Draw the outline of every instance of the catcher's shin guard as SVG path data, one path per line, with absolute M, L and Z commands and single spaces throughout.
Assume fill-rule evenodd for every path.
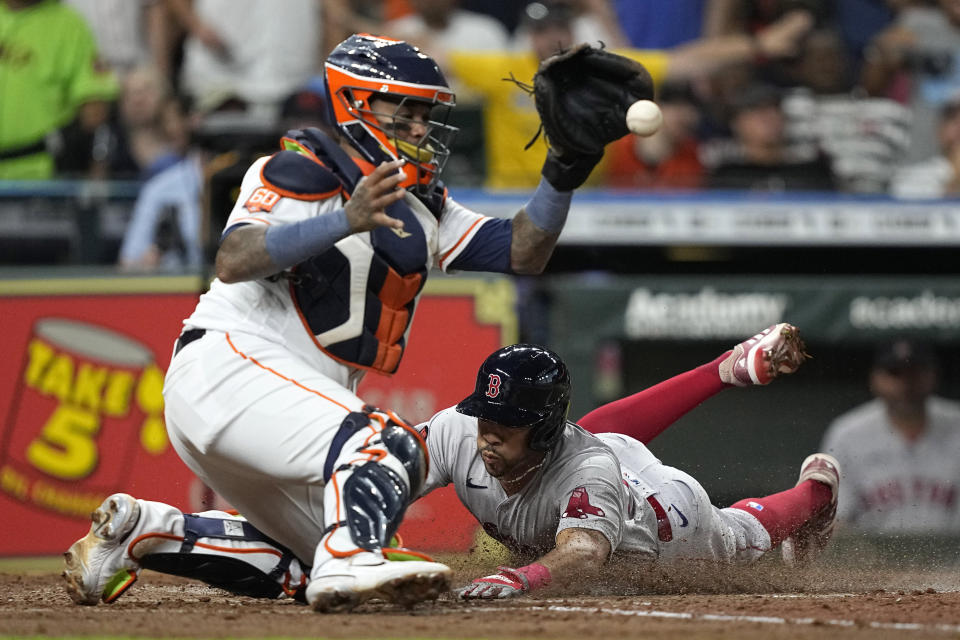
M 410 493 L 406 482 L 396 473 L 387 467 L 375 462 L 367 462 L 354 470 L 344 484 L 343 496 L 347 527 L 356 546 L 371 551 L 383 548 L 389 543 L 401 521 L 407 505 L 410 501 Z
M 411 500 L 419 494 L 427 475 L 428 460 L 425 445 L 417 433 L 393 414 L 365 406 L 363 414 L 353 412 L 347 416 L 335 441 L 344 433 L 348 434 L 336 456 L 335 470 L 330 476 L 325 495 L 325 508 L 327 527 L 317 560 L 322 556 L 342 557 L 356 553 L 360 550 L 379 552 L 388 545 L 396 531 Z M 365 419 L 364 428 L 360 429 L 357 418 L 362 414 Z
M 184 531 L 182 539 L 165 541 L 138 560 L 141 567 L 168 574 L 199 580 L 210 585 L 236 594 L 252 597 L 275 598 L 283 594 L 296 597 L 305 585 L 309 567 L 303 567 L 290 551 L 261 532 L 244 520 L 228 516 L 223 518 L 184 514 Z

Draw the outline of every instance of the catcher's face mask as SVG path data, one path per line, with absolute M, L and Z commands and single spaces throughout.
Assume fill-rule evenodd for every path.
M 325 64 L 325 75 L 333 119 L 348 142 L 373 164 L 402 158 L 408 161 L 403 170 L 407 177 L 400 185 L 406 188 L 415 187 L 423 192 L 429 192 L 450 154 L 449 146 L 458 129 L 447 124 L 450 109 L 455 105 L 455 98 L 435 62 L 405 42 L 361 34 L 352 36 L 335 48 Z

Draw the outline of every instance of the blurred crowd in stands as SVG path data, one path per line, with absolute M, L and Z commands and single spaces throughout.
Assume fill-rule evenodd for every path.
M 660 132 L 648 138 L 630 136 L 610 146 L 588 185 L 624 189 L 732 189 L 772 192 L 802 190 L 933 198 L 953 195 L 960 187 L 960 0 L 446 0 L 0 0 L 0 180 L 87 178 L 142 181 L 144 185 L 120 258 L 122 264 L 155 266 L 166 259 L 149 238 L 168 211 L 188 206 L 192 214 L 173 222 L 174 232 L 194 238 L 200 223 L 193 213 L 227 199 L 251 156 L 273 151 L 282 132 L 293 127 L 324 126 L 323 57 L 350 33 L 362 31 L 403 39 L 419 46 L 440 63 L 459 100 L 452 120 L 462 129 L 444 178 L 450 185 L 526 189 L 536 185 L 546 147 L 542 137 L 524 152 L 539 125 L 532 98 L 506 78 L 530 82 L 540 59 L 580 41 L 598 43 L 645 63 L 655 81 L 665 120 Z M 201 256 L 181 249 L 174 261 L 193 265 Z

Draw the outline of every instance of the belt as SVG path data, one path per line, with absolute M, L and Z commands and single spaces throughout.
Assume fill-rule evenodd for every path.
M 205 329 L 196 329 L 190 329 L 185 331 L 180 335 L 175 344 L 174 357 L 187 345 L 201 338 L 205 335 L 206 331 Z

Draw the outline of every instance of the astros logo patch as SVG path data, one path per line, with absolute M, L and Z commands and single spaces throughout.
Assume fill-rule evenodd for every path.
M 487 390 L 485 394 L 487 397 L 494 398 L 498 397 L 500 391 L 501 379 L 499 375 L 495 374 L 489 374 L 488 385 Z

